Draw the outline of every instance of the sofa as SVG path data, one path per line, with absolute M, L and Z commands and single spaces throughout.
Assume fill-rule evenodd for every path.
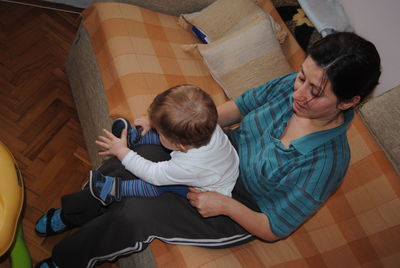
M 348 171 L 343 183 L 318 212 L 289 237 L 274 243 L 267 243 L 259 240 L 229 249 L 210 249 L 187 246 L 171 245 L 155 239 L 145 251 L 128 256 L 122 256 L 118 261 L 120 267 L 398 267 L 400 260 L 400 178 L 400 141 L 398 137 L 400 110 L 397 104 L 400 97 L 400 86 L 372 99 L 359 108 L 354 121 L 348 130 L 348 134 L 352 157 Z M 82 15 L 83 19 L 68 57 L 66 69 L 93 168 L 97 168 L 105 159 L 97 155 L 98 149 L 93 141 L 102 133 L 101 128 L 110 128 L 113 118 L 123 116 L 131 120 L 146 113 L 146 108 L 156 94 L 170 86 L 181 83 L 195 83 L 208 91 L 216 103 L 220 104 L 229 99 L 229 95 L 215 73 L 211 73 L 204 61 L 204 54 L 199 53 L 203 47 L 191 31 L 180 25 L 179 14 L 198 11 L 213 2 L 209 0 L 189 1 L 157 1 L 126 0 L 117 2 L 98 1 L 84 11 Z M 280 45 L 290 70 L 297 71 L 305 55 L 279 15 L 270 0 L 260 0 L 256 5 L 271 16 L 287 32 Z

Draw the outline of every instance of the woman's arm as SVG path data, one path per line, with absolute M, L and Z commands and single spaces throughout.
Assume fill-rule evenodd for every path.
M 241 121 L 242 117 L 238 107 L 237 106 L 232 100 L 229 101 L 222 104 L 217 107 L 218 115 L 218 124 L 222 127 L 224 127 L 232 125 Z
M 192 205 L 197 208 L 200 214 L 204 217 L 209 217 L 221 215 L 226 215 L 239 224 L 250 233 L 255 236 L 266 241 L 275 241 L 281 239 L 273 234 L 271 230 L 268 217 L 265 214 L 253 211 L 241 203 L 230 197 L 214 192 L 200 192 L 191 187 L 190 188 L 191 192 L 188 193 L 187 197 Z

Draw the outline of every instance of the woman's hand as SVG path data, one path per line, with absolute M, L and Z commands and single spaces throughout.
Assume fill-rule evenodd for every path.
M 201 192 L 192 187 L 189 187 L 190 192 L 186 195 L 191 205 L 197 208 L 198 212 L 204 217 L 209 217 L 221 215 L 226 215 L 239 224 L 250 233 L 266 241 L 275 241 L 281 238 L 273 234 L 270 227 L 268 218 L 265 214 L 251 210 L 241 203 L 234 199 L 216 192 Z
M 209 217 L 216 216 L 224 214 L 225 205 L 227 201 L 226 201 L 229 197 L 216 192 L 203 192 L 199 191 L 193 187 L 189 187 L 190 192 L 187 194 L 187 198 L 188 198 L 191 205 L 197 208 L 198 212 L 204 217 Z
M 144 136 L 151 128 L 150 120 L 149 120 L 148 116 L 144 116 L 144 117 L 139 118 L 134 121 L 134 125 L 137 126 L 141 126 L 142 128 L 142 130 L 141 135 Z
M 103 133 L 104 132 L 106 136 L 99 136 L 95 143 L 103 148 L 103 151 L 99 151 L 99 155 L 113 155 L 117 157 L 118 159 L 122 161 L 122 160 L 130 150 L 127 146 L 127 131 L 128 130 L 124 129 L 121 134 L 121 138 L 118 138 L 115 136 L 110 132 L 105 129 L 103 129 Z

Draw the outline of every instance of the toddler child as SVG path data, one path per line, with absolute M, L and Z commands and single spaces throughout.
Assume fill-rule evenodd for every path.
M 134 122 L 142 128 L 132 127 L 128 120 L 121 118 L 114 121 L 111 133 L 104 129 L 105 136 L 100 136 L 96 143 L 104 149 L 98 154 L 116 156 L 122 163 L 126 169 L 141 179 L 125 180 L 115 177 L 104 176 L 99 172 L 94 170 L 90 172 L 89 184 L 92 195 L 104 205 L 108 205 L 114 201 L 119 201 L 122 197 L 143 196 L 157 196 L 165 192 L 172 192 L 185 196 L 189 192 L 188 186 L 194 187 L 201 191 L 215 191 L 225 195 L 230 196 L 239 174 L 239 158 L 234 148 L 226 135 L 217 123 L 218 116 L 215 104 L 209 95 L 198 87 L 191 85 L 180 85 L 169 89 L 158 95 L 153 101 L 148 110 L 148 116 Z M 170 160 L 161 162 L 153 162 L 145 159 L 130 149 L 139 144 L 159 144 L 171 151 Z

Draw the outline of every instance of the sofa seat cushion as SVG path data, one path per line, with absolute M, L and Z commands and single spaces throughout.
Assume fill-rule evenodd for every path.
M 198 43 L 198 39 L 188 30 L 183 29 L 178 23 L 178 17 L 162 14 L 143 8 L 123 3 L 106 3 L 96 3 L 83 12 L 83 24 L 89 35 L 98 64 L 101 78 L 103 82 L 110 116 L 114 118 L 122 116 L 132 120 L 145 114 L 149 105 L 155 96 L 168 88 L 179 84 L 188 83 L 197 85 L 209 93 L 217 105 L 228 100 L 222 89 L 211 76 L 200 55 L 200 54 L 186 52 L 180 47 L 184 45 Z M 305 55 L 291 34 L 282 45 L 283 51 L 293 71 L 298 69 Z M 265 11 L 270 13 L 273 18 L 287 31 L 286 27 L 269 0 L 261 0 L 258 5 Z
M 150 103 L 157 94 L 175 85 L 187 83 L 197 85 L 209 93 L 217 104 L 224 102 L 226 98 L 219 86 L 211 77 L 200 56 L 186 53 L 180 48 L 182 44 L 196 43 L 197 39 L 188 31 L 179 26 L 177 17 L 159 13 L 132 5 L 121 3 L 97 3 L 85 10 L 83 24 L 89 34 L 98 63 L 108 103 L 110 117 L 124 116 L 131 120 L 145 114 Z

